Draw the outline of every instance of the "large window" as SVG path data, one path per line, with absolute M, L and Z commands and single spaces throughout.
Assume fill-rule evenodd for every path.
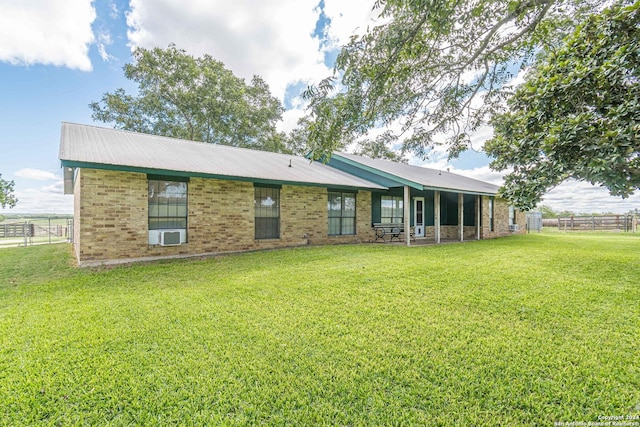
M 176 181 L 150 178 L 148 181 L 148 224 L 149 230 L 182 229 L 187 230 L 187 181 Z
M 356 194 L 354 193 L 329 191 L 328 196 L 328 235 L 352 235 L 356 233 Z
M 255 222 L 255 239 L 276 239 L 280 237 L 280 192 L 279 188 L 261 187 L 254 187 L 254 194 Z
M 514 206 L 509 206 L 509 224 L 510 226 L 516 224 L 516 214 Z
M 404 223 L 404 217 L 403 204 L 404 202 L 403 197 L 393 196 L 381 196 L 381 223 Z

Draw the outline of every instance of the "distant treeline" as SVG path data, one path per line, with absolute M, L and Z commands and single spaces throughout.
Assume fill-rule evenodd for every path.
M 38 219 L 43 220 L 49 219 L 51 220 L 72 219 L 74 215 L 62 214 L 24 214 L 4 213 L 0 215 L 0 222 L 9 221 L 21 222 Z
M 70 219 L 74 216 L 70 214 L 24 214 L 4 213 L 0 215 L 0 217 L 4 217 L 6 219 L 41 219 L 45 218 L 58 219 Z

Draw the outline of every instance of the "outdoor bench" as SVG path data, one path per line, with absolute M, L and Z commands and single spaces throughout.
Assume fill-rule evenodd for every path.
M 381 241 L 386 243 L 386 236 L 390 236 L 390 240 L 392 242 L 394 238 L 401 242 L 400 235 L 405 232 L 404 227 L 404 223 L 373 223 L 372 225 L 375 230 L 376 242 Z M 409 231 L 411 240 L 415 239 L 414 228 L 410 227 Z

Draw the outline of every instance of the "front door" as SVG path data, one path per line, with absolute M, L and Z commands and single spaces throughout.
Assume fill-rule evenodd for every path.
M 424 203 L 425 199 L 422 197 L 415 197 L 414 200 L 414 225 L 415 237 L 425 237 L 424 214 Z

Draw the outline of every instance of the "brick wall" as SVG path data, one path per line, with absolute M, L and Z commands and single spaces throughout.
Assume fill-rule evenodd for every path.
M 489 202 L 490 198 L 483 196 L 482 199 L 482 222 L 481 239 L 500 237 L 516 234 L 521 234 L 526 232 L 526 216 L 524 212 L 516 210 L 515 219 L 516 222 L 519 226 L 519 232 L 511 232 L 509 229 L 509 204 L 506 200 L 498 198 L 494 198 L 494 230 L 490 232 Z
M 146 174 L 88 169 L 81 169 L 76 180 L 74 207 L 76 224 L 75 249 L 80 264 L 89 265 L 103 261 L 169 257 L 275 248 L 312 244 L 331 244 L 370 241 L 374 238 L 371 226 L 371 193 L 366 191 L 357 192 L 357 234 L 348 236 L 328 236 L 327 188 L 283 185 L 280 192 L 280 239 L 256 240 L 254 226 L 254 187 L 252 183 L 198 178 L 191 178 L 188 187 L 188 214 L 187 243 L 179 246 L 148 245 L 148 185 Z
M 74 241 L 76 256 L 80 263 L 87 265 L 105 261 L 170 257 L 276 248 L 293 246 L 369 242 L 375 241 L 375 233 L 371 226 L 371 191 L 357 192 L 356 235 L 328 236 L 327 188 L 283 185 L 280 192 L 280 239 L 256 240 L 254 226 L 254 184 L 246 182 L 198 178 L 191 178 L 188 187 L 188 242 L 182 245 L 166 247 L 148 244 L 148 184 L 146 174 L 89 169 L 81 169 L 77 175 L 74 190 Z M 485 239 L 515 234 L 509 231 L 509 211 L 507 202 L 496 198 L 494 208 L 494 230 L 489 232 L 489 197 L 482 197 L 482 219 L 481 238 Z M 441 239 L 459 239 L 458 226 L 441 226 Z M 521 233 L 525 232 L 525 213 L 518 211 L 515 216 Z M 465 240 L 475 240 L 475 227 L 464 227 Z M 433 239 L 433 227 L 426 227 L 426 238 Z
M 75 243 L 77 257 L 80 262 L 98 260 L 127 258 L 131 254 L 143 253 L 146 249 L 148 240 L 147 227 L 147 186 L 146 175 L 137 173 L 124 173 L 102 170 L 82 169 L 76 179 L 75 198 L 74 203 L 75 207 L 76 235 Z

